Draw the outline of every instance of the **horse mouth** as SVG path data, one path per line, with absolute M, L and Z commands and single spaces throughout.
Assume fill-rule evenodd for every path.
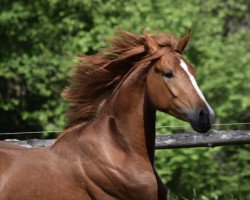
M 200 124 L 195 123 L 191 123 L 190 121 L 190 124 L 192 127 L 194 131 L 201 133 L 205 133 L 209 131 L 211 129 L 212 125 L 210 123 L 208 124 L 198 123 Z

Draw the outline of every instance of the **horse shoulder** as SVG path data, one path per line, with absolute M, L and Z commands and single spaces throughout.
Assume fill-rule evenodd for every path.
M 92 181 L 86 181 L 88 192 L 94 196 L 94 199 L 102 200 L 105 199 L 126 199 L 135 200 L 139 199 L 150 200 L 156 200 L 158 189 L 156 177 L 149 161 L 145 161 L 144 159 L 132 158 L 124 158 L 123 160 L 117 159 L 120 161 L 112 162 L 112 159 L 104 159 L 105 155 L 98 158 L 98 163 L 95 164 L 95 161 L 89 163 L 83 167 L 84 175 L 87 179 Z M 106 191 L 104 195 L 102 191 Z M 121 158 L 123 156 L 117 156 Z

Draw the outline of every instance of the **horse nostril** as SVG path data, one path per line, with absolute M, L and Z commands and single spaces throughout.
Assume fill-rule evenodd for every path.
M 206 111 L 202 109 L 199 114 L 199 121 L 204 124 L 208 124 L 210 121 L 208 112 L 206 112 Z

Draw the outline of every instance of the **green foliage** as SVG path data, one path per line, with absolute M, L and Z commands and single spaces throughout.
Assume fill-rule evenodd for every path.
M 248 153 L 250 149 L 249 147 L 229 147 L 217 148 L 211 149 L 213 148 L 182 149 L 170 150 L 166 151 L 162 150 L 157 152 L 156 166 L 158 166 L 158 171 L 164 182 L 172 194 L 174 194 L 180 198 L 193 199 L 242 199 L 239 197 L 244 197 L 243 199 L 250 199 L 249 186 L 249 178 L 250 172 L 248 168 L 250 160 Z
M 123 1 L 111 0 L 67 0 L 63 1 L 55 0 L 32 1 L 24 0 L 1 0 L 0 7 L 0 131 L 59 130 L 63 128 L 65 124 L 64 114 L 67 105 L 60 98 L 60 92 L 67 85 L 69 69 L 75 62 L 75 57 L 78 53 L 85 54 L 94 54 L 99 49 L 105 46 L 105 39 L 112 37 L 116 29 L 122 28 L 140 35 L 142 25 L 150 32 L 156 30 L 169 31 L 181 36 L 191 27 L 193 31 L 192 38 L 186 53 L 186 58 L 197 68 L 197 80 L 206 97 L 216 111 L 216 122 L 240 122 L 249 120 L 250 102 L 250 53 L 250 28 L 249 21 L 250 5 L 247 0 L 234 0 L 212 1 L 194 0 L 189 1 L 173 0 L 144 0 L 140 1 L 134 0 Z M 156 162 L 158 169 L 165 183 L 171 189 L 171 193 L 178 198 L 203 199 L 249 199 L 249 168 L 248 147 L 225 147 L 213 149 L 191 149 L 158 151 Z M 186 124 L 161 113 L 157 113 L 157 126 L 182 125 Z M 157 133 L 178 132 L 188 129 L 185 127 L 180 129 L 174 128 L 158 128 Z

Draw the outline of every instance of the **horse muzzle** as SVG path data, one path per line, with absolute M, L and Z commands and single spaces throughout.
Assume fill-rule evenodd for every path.
M 194 112 L 189 112 L 187 113 L 187 117 L 191 125 L 194 130 L 200 133 L 205 133 L 211 128 L 214 117 L 214 113 L 213 110 L 203 109 L 198 109 Z

